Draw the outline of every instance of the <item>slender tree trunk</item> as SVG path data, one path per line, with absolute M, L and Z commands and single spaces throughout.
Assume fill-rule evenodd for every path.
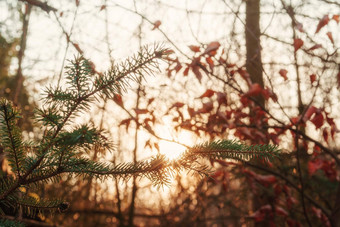
M 30 15 L 31 9 L 31 5 L 29 4 L 25 4 L 25 11 L 23 15 L 22 14 L 23 19 L 22 34 L 20 44 L 20 49 L 18 55 L 18 68 L 16 76 L 16 82 L 17 84 L 16 89 L 14 93 L 13 100 L 14 104 L 17 105 L 20 103 L 19 100 L 19 96 L 21 92 L 23 84 L 23 80 L 24 80 L 22 72 L 22 62 L 23 60 L 26 47 L 28 28 Z
M 246 25 L 245 29 L 246 47 L 246 66 L 247 72 L 250 74 L 251 82 L 260 84 L 262 88 L 264 85 L 262 71 L 261 49 L 260 40 L 260 34 L 261 36 L 260 27 L 260 0 L 246 0 Z M 259 103 L 264 107 L 264 100 L 262 96 L 255 97 Z
M 263 88 L 264 84 L 262 70 L 261 50 L 260 37 L 261 33 L 260 28 L 260 0 L 246 0 L 246 23 L 245 27 L 246 49 L 246 69 L 250 76 L 252 83 L 257 83 Z M 252 205 L 254 211 L 258 210 L 263 204 L 261 200 L 259 195 L 253 194 Z M 262 96 L 258 96 L 254 97 L 259 104 L 264 107 L 266 102 Z M 270 226 L 265 221 L 260 223 L 255 223 L 255 226 L 259 226 L 263 227 L 266 226 Z M 256 114 L 251 112 L 251 115 Z

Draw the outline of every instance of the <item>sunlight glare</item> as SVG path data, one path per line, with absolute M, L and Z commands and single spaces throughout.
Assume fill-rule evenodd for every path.
M 170 159 L 171 160 L 173 160 L 179 157 L 182 153 L 186 151 L 187 148 L 180 144 L 186 144 L 184 145 L 192 146 L 194 142 L 193 136 L 190 132 L 183 130 L 177 134 L 175 141 L 179 142 L 179 143 L 162 140 L 159 141 L 159 145 L 160 153 L 166 155 L 166 157 Z M 174 138 L 169 135 L 165 135 L 165 132 L 162 138 L 166 138 L 170 140 Z M 167 131 L 168 130 L 163 130 L 163 132 Z
M 160 153 L 165 155 L 165 156 L 171 160 L 173 160 L 179 157 L 186 149 L 187 148 L 183 146 L 174 142 L 170 142 L 162 140 L 162 141 L 159 142 Z

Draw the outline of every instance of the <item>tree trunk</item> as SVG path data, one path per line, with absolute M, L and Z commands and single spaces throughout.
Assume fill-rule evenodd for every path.
M 262 73 L 261 47 L 260 42 L 260 0 L 246 0 L 246 25 L 245 29 L 246 47 L 246 67 L 247 71 L 250 75 L 252 83 L 257 83 L 261 85 L 262 88 L 264 84 Z M 255 97 L 259 103 L 264 107 L 264 100 L 262 96 Z
M 252 83 L 258 83 L 263 89 L 264 85 L 262 71 L 261 49 L 260 38 L 260 0 L 246 0 L 246 23 L 245 27 L 246 49 L 246 69 L 250 76 Z M 254 194 L 252 202 L 253 211 L 257 210 L 262 206 L 264 202 L 259 198 L 262 196 Z M 254 97 L 259 105 L 263 107 L 265 106 L 265 101 L 262 96 Z M 270 226 L 265 221 L 260 223 L 255 223 L 255 226 Z M 256 114 L 251 112 L 251 115 Z

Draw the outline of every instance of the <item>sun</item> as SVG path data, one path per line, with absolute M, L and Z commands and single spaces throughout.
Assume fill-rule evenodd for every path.
M 177 143 L 173 142 L 172 142 L 161 140 L 159 143 L 159 145 L 160 153 L 166 156 L 168 159 L 173 160 L 179 158 L 179 157 L 186 149 L 186 147 Z
M 173 160 L 179 158 L 180 155 L 187 150 L 187 146 L 192 146 L 194 142 L 193 134 L 188 131 L 182 130 L 184 131 L 177 132 L 175 133 L 176 135 L 169 136 L 171 135 L 164 133 L 162 138 L 164 138 L 167 140 L 160 140 L 158 144 L 159 146 L 159 151 L 160 153 L 165 155 L 168 159 Z M 174 142 L 166 141 L 168 140 L 172 140 L 176 142 Z M 167 131 L 168 130 L 163 130 L 163 132 Z

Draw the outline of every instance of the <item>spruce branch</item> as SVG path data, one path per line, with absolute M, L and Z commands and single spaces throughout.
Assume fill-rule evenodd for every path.
M 268 144 L 256 145 L 247 145 L 241 142 L 233 140 L 216 140 L 218 141 L 207 142 L 197 145 L 188 150 L 183 155 L 183 159 L 187 156 L 199 156 L 207 158 L 223 159 L 227 159 L 248 160 L 255 158 L 267 159 L 271 160 L 275 157 L 279 157 L 280 149 L 276 146 Z
M 1 145 L 5 148 L 4 150 L 9 162 L 12 169 L 17 175 L 20 179 L 22 172 L 22 167 L 25 161 L 25 157 L 22 140 L 21 135 L 21 130 L 17 126 L 17 121 L 20 116 L 20 111 L 13 107 L 13 105 L 8 100 L 1 98 L 0 101 L 0 127 Z
M 156 44 L 153 49 L 146 47 L 142 49 L 140 53 L 128 59 L 122 64 L 113 66 L 109 71 L 103 74 L 99 73 L 95 78 L 93 78 L 95 70 L 93 70 L 90 61 L 82 57 L 76 58 L 67 71 L 67 83 L 69 87 L 65 90 L 51 87 L 46 89 L 45 104 L 48 108 L 37 110 L 36 120 L 42 122 L 47 128 L 46 134 L 34 153 L 33 157 L 25 157 L 22 153 L 20 132 L 17 129 L 16 134 L 10 135 L 15 125 L 15 121 L 11 121 L 6 114 L 0 119 L 3 135 L 10 138 L 1 143 L 6 147 L 11 147 L 13 159 L 12 163 L 17 165 L 11 167 L 17 171 L 19 178 L 9 187 L 5 190 L 1 190 L 0 200 L 3 200 L 16 190 L 19 186 L 56 176 L 63 172 L 69 172 L 76 173 L 80 171 L 85 171 L 85 174 L 94 174 L 88 169 L 92 168 L 96 171 L 101 173 L 109 171 L 101 164 L 80 161 L 70 168 L 70 158 L 67 163 L 63 163 L 63 157 L 66 151 L 70 154 L 68 158 L 78 155 L 71 150 L 76 147 L 86 147 L 96 141 L 109 148 L 109 143 L 101 136 L 96 132 L 88 128 L 78 129 L 71 133 L 67 133 L 63 129 L 66 124 L 70 124 L 72 118 L 80 112 L 87 110 L 92 102 L 100 97 L 112 97 L 116 94 L 127 89 L 129 82 L 134 81 L 140 82 L 136 77 L 153 74 L 153 70 L 158 69 L 158 65 L 157 60 L 169 54 L 168 50 L 161 47 Z M 2 101 L 4 107 L 13 108 L 4 101 Z M 53 166 L 45 160 L 53 160 Z M 21 173 L 21 166 L 25 166 L 25 171 Z M 53 155 L 59 154 L 57 160 Z M 8 143 L 12 141 L 12 145 Z M 27 163 L 23 163 L 26 159 Z

